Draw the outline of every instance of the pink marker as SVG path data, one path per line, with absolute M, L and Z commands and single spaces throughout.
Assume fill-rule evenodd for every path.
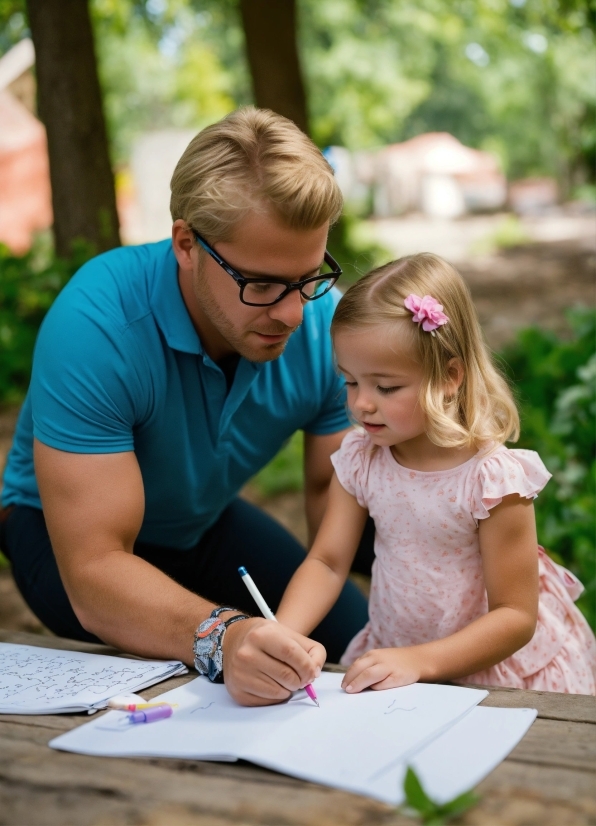
M 238 571 L 242 579 L 258 606 L 265 618 L 277 622 L 277 619 L 267 604 L 245 567 L 241 566 Z M 304 689 L 311 700 L 320 708 L 318 699 L 312 684 L 307 684 Z
M 319 704 L 318 699 L 316 693 L 312 684 L 309 684 L 304 687 L 304 689 L 308 695 L 319 708 Z

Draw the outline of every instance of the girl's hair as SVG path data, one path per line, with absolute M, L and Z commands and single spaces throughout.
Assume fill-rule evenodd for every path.
M 475 308 L 465 282 L 453 267 L 438 256 L 428 253 L 404 257 L 374 270 L 349 288 L 338 304 L 331 326 L 332 337 L 340 330 L 370 327 L 398 322 L 410 337 L 416 358 L 422 366 L 424 377 L 420 393 L 420 405 L 428 420 L 427 433 L 432 442 L 443 447 L 472 447 L 477 449 L 488 442 L 516 441 L 519 435 L 519 415 L 507 382 L 496 366 L 483 339 Z M 412 314 L 403 304 L 409 294 L 433 296 L 442 306 L 449 321 L 435 330 L 433 335 L 412 321 Z M 454 396 L 447 397 L 443 388 L 449 380 L 448 363 L 453 357 L 460 360 L 464 369 L 463 381 Z M 404 329 L 403 320 L 410 322 Z
M 170 208 L 172 220 L 182 219 L 212 243 L 229 240 L 236 224 L 252 211 L 272 209 L 290 228 L 309 230 L 319 228 L 328 220 L 332 225 L 338 218 L 343 206 L 342 196 L 332 169 L 315 144 L 291 121 L 271 111 L 248 106 L 236 111 L 199 132 L 182 155 L 172 175 Z

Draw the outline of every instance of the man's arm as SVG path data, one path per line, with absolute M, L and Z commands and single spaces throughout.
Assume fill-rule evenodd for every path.
M 350 429 L 345 429 L 336 433 L 321 435 L 316 435 L 305 432 L 304 439 L 305 507 L 308 531 L 308 544 L 311 548 L 320 525 L 326 508 L 329 487 L 333 472 L 333 468 L 330 458 L 331 454 L 338 450 L 344 437 Z
M 147 657 L 174 658 L 193 664 L 192 642 L 195 629 L 214 607 L 211 603 L 183 588 L 146 561 L 133 555 L 133 548 L 144 516 L 144 490 L 139 467 L 134 452 L 107 454 L 75 454 L 52 449 L 36 440 L 34 447 L 35 466 L 46 522 L 62 580 L 74 611 L 84 628 L 106 642 L 126 651 Z M 224 638 L 225 683 L 233 697 L 244 704 L 257 705 L 283 701 L 294 690 L 311 681 L 325 660 L 323 647 L 277 624 L 256 617 L 231 625 Z

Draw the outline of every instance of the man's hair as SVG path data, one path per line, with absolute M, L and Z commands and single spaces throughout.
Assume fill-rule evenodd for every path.
M 181 219 L 212 243 L 230 239 L 234 226 L 248 214 L 256 210 L 265 213 L 272 210 L 289 227 L 306 230 L 320 228 L 327 220 L 331 224 L 337 220 L 343 205 L 342 196 L 330 166 L 314 143 L 291 121 L 271 111 L 250 106 L 239 109 L 218 122 L 202 130 L 191 142 L 180 159 L 172 176 L 170 209 L 173 221 Z
M 433 443 L 443 447 L 473 447 L 477 449 L 488 442 L 500 444 L 506 441 L 516 441 L 519 435 L 519 415 L 508 383 L 494 362 L 483 338 L 476 311 L 466 284 L 455 268 L 436 255 L 421 253 L 396 260 L 370 272 L 348 289 L 336 308 L 331 327 L 333 338 L 341 330 L 358 330 L 386 325 L 405 334 L 405 341 L 424 373 L 419 402 L 427 421 L 427 434 Z M 433 296 L 442 306 L 449 321 L 431 334 L 412 322 L 412 313 L 403 305 L 409 294 Z M 454 396 L 446 397 L 444 387 L 449 378 L 449 360 L 459 358 L 464 370 L 463 381 Z

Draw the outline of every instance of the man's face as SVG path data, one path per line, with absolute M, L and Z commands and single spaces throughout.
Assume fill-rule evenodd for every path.
M 277 304 L 266 306 L 247 306 L 240 301 L 238 284 L 206 253 L 201 250 L 199 263 L 199 246 L 195 241 L 190 252 L 192 263 L 192 299 L 186 294 L 181 280 L 187 306 L 207 352 L 216 361 L 234 351 L 250 361 L 263 362 L 279 358 L 290 336 L 302 322 L 304 302 L 298 290 L 293 290 Z M 273 276 L 292 282 L 317 273 L 323 261 L 328 232 L 328 223 L 314 230 L 297 230 L 285 226 L 277 216 L 255 212 L 243 219 L 235 228 L 231 240 L 214 243 L 214 248 L 231 266 L 246 277 Z

